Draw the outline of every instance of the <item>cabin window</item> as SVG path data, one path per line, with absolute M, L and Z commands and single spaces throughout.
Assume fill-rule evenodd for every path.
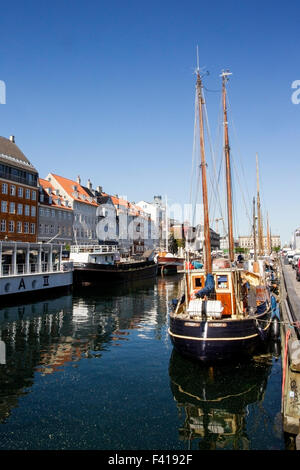
M 217 275 L 217 288 L 220 289 L 224 289 L 228 288 L 228 279 L 227 275 Z
M 197 277 L 196 279 L 195 277 L 195 287 L 202 287 L 202 279 L 201 277 Z

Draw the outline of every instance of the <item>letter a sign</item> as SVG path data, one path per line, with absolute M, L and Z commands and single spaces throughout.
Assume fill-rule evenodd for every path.
M 19 285 L 18 290 L 22 289 L 20 288 L 26 289 L 25 283 L 23 278 L 22 278 Z

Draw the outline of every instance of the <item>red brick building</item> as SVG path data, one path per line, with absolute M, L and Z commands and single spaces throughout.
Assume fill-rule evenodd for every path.
M 8 139 L 0 136 L 0 240 L 6 240 L 30 242 L 37 242 L 37 237 L 38 227 L 37 223 L 38 217 L 38 172 L 18 147 L 15 143 L 14 137 L 12 136 Z

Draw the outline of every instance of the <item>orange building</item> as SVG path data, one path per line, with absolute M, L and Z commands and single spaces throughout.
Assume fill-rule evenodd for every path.
M 38 172 L 21 151 L 15 143 L 14 137 L 12 136 L 8 139 L 0 136 L 0 240 L 5 240 L 31 242 L 37 242 L 37 224 L 38 212 L 37 208 L 38 200 Z

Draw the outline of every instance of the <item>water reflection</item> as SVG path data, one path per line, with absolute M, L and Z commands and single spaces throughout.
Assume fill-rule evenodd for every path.
M 115 346 L 122 346 L 128 339 L 133 330 L 137 330 L 140 337 L 145 338 L 154 331 L 155 338 L 161 339 L 167 320 L 167 303 L 170 289 L 170 295 L 176 295 L 177 284 L 158 279 L 141 281 L 111 289 L 107 288 L 105 292 L 99 292 L 99 288 L 92 286 L 76 290 L 73 294 L 18 306 L 8 306 L 0 309 L 0 341 L 5 347 L 5 355 L 0 363 L 0 422 L 4 422 L 9 416 L 12 409 L 18 405 L 18 399 L 29 392 L 34 383 L 35 374 L 47 375 L 57 373 L 70 364 L 74 365 L 85 358 L 100 358 L 104 352 Z
M 246 369 L 223 368 L 206 370 L 173 353 L 167 329 L 169 304 L 177 296 L 181 278 L 159 277 L 155 280 L 147 280 L 102 291 L 96 286 L 85 287 L 65 296 L 13 307 L 0 308 L 0 347 L 5 344 L 5 357 L 0 356 L 0 448 L 5 449 L 179 449 L 188 447 L 205 448 L 267 448 L 270 440 L 272 445 L 282 446 L 282 436 L 276 437 L 272 429 L 276 413 L 280 411 L 280 371 L 271 374 L 274 389 L 269 394 L 268 409 L 264 397 L 266 384 L 270 382 L 270 363 L 253 364 Z M 267 441 L 260 445 L 264 434 Z M 177 403 L 177 409 L 174 405 L 173 395 Z
M 248 408 L 250 404 L 262 402 L 271 369 L 271 361 L 267 358 L 245 364 L 215 366 L 208 368 L 202 365 L 188 360 L 173 351 L 169 364 L 170 386 L 180 414 L 183 418 L 183 424 L 179 430 L 179 438 L 186 442 L 188 448 L 211 449 L 236 449 L 243 450 L 251 448 L 246 429 L 246 418 L 249 412 Z

